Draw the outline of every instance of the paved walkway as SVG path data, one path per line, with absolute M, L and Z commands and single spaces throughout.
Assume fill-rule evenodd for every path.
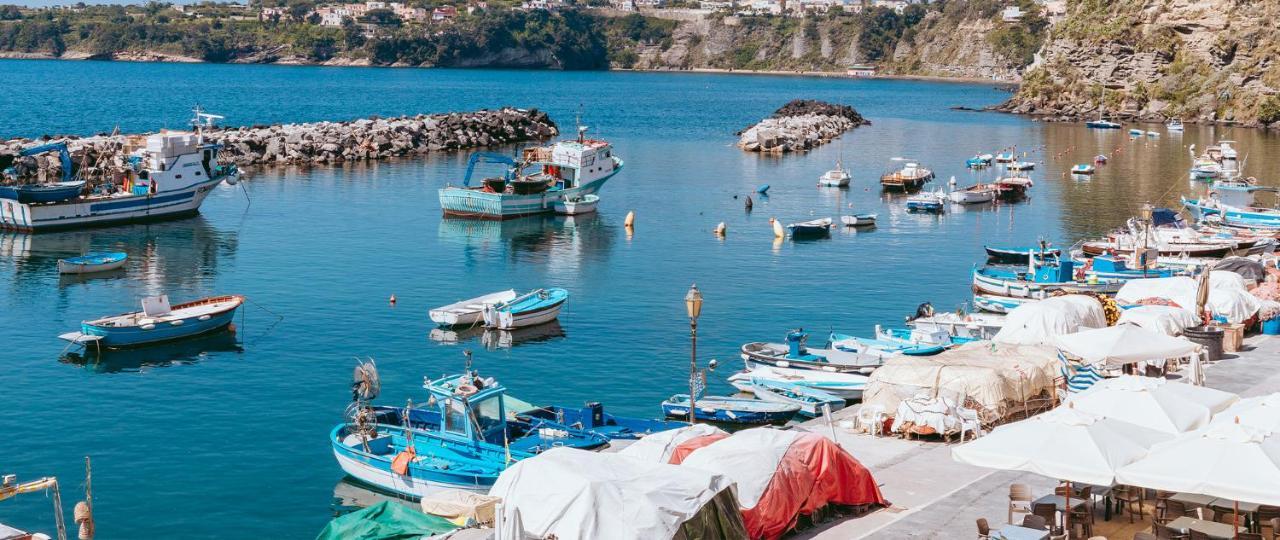
M 955 462 L 950 457 L 950 445 L 862 435 L 838 427 L 840 420 L 851 420 L 857 414 L 854 406 L 835 414 L 836 440 L 872 471 L 892 507 L 859 517 L 834 522 L 797 534 L 796 538 L 823 540 L 935 538 L 961 538 L 976 535 L 976 518 L 985 517 L 995 528 L 1006 521 L 1008 486 L 1012 483 L 1027 483 L 1035 494 L 1050 492 L 1058 482 L 1034 474 L 983 469 Z M 1246 350 L 1205 367 L 1206 385 L 1248 397 L 1280 391 L 1280 337 L 1260 336 L 1246 341 Z M 823 418 L 805 424 L 804 428 L 828 434 L 832 431 Z

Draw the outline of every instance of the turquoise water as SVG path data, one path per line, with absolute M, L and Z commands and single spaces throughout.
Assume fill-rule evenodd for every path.
M 223 186 L 210 195 L 199 218 L 167 223 L 35 236 L 0 234 L 0 323 L 5 341 L 0 374 L 0 471 L 28 479 L 57 474 L 68 510 L 80 491 L 83 455 L 93 456 L 97 523 L 101 538 L 313 537 L 332 515 L 334 490 L 342 478 L 326 439 L 346 405 L 355 357 L 374 357 L 382 371 L 384 403 L 422 397 L 421 380 L 461 369 L 463 348 L 476 350 L 476 366 L 528 401 L 571 405 L 597 399 L 615 412 L 652 417 L 665 397 L 684 390 L 690 347 L 682 297 L 694 281 L 705 294 L 698 348 L 702 362 L 717 357 L 725 367 L 712 376 L 714 392 L 726 392 L 741 342 L 780 339 L 788 327 L 868 333 L 874 324 L 897 324 L 923 300 L 948 310 L 968 299 L 968 270 L 983 258 L 982 244 L 1028 244 L 1042 237 L 1063 243 L 1116 226 L 1143 201 L 1166 202 L 1195 189 L 1185 179 L 1187 144 L 1231 136 L 1263 171 L 1275 167 L 1261 157 L 1278 145 L 1274 136 L 1204 129 L 1152 142 L 1005 115 L 951 111 L 948 107 L 993 105 L 1008 94 L 983 85 L 682 74 L 586 73 L 0 61 L 7 97 L 0 101 L 0 137 L 180 127 L 194 101 L 240 125 L 514 106 L 545 108 L 564 127 L 579 109 L 597 136 L 611 140 L 628 166 L 604 189 L 598 215 L 491 223 L 441 218 L 435 190 L 465 170 L 465 154 L 333 168 L 288 168 L 254 171 L 242 189 Z M 64 355 L 57 334 L 76 329 L 79 320 L 135 309 L 139 297 L 163 292 L 176 302 L 209 294 L 247 294 L 236 340 L 212 339 L 118 355 L 87 367 Z M 964 186 L 975 181 L 962 167 L 965 157 L 1014 144 L 1044 160 L 1029 202 L 970 208 L 939 216 L 907 215 L 901 199 L 882 198 L 874 181 L 896 155 L 916 158 Z M 496 289 L 562 286 L 572 294 L 558 326 L 530 334 L 474 336 L 460 345 L 432 341 L 426 311 L 435 306 Z M 776 158 L 748 155 L 733 147 L 734 133 L 796 96 L 852 104 L 874 123 L 810 154 Z M 838 231 L 830 240 L 774 243 L 767 220 L 795 221 L 836 215 L 848 205 L 880 214 L 880 228 L 868 232 Z M 105 248 L 129 252 L 131 261 L 120 274 L 94 279 L 59 279 L 55 259 Z M 40 495 L 0 503 L 0 522 L 52 532 L 50 503 Z M 851 189 L 817 188 L 816 179 L 841 153 L 855 174 Z M 1123 148 L 1097 176 L 1082 183 L 1062 176 L 1072 163 Z M 763 182 L 774 188 L 746 214 L 742 198 Z M 621 226 L 628 210 L 637 213 L 634 236 Z M 710 231 L 723 220 L 729 235 L 719 240 Z

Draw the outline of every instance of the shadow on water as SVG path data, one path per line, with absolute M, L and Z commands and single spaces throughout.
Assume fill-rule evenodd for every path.
M 482 346 L 488 350 L 510 349 L 518 345 L 545 342 L 562 338 L 567 336 L 558 320 L 538 325 L 510 330 L 501 330 L 486 328 L 480 326 L 453 328 L 433 328 L 429 334 L 429 339 L 443 345 L 458 345 L 479 338 Z
M 237 340 L 235 331 L 224 330 L 208 335 L 135 349 L 119 350 L 96 350 L 91 346 L 82 351 L 63 354 L 59 360 L 63 363 L 82 367 L 88 371 L 98 373 L 140 372 L 152 368 L 194 364 L 208 358 L 211 353 L 226 352 L 241 353 L 243 349 Z
M 333 487 L 333 497 L 331 509 L 335 518 L 385 501 L 394 502 L 418 510 L 419 506 L 410 498 L 384 491 L 351 477 L 345 477 Z
M 621 227 L 612 223 L 608 215 L 594 213 L 585 215 L 569 216 L 540 215 L 501 221 L 472 219 L 447 216 L 442 217 L 438 231 L 439 238 L 444 241 L 463 245 L 466 263 L 469 267 L 477 264 L 481 254 L 499 250 L 518 259 L 545 260 L 545 262 L 576 265 L 587 259 L 601 259 L 609 254 Z

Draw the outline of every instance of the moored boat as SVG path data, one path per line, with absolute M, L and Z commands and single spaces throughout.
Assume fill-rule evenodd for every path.
M 865 227 L 874 227 L 876 224 L 877 214 L 871 213 L 862 213 L 858 214 L 841 215 L 841 220 L 844 225 L 850 227 L 856 227 L 860 228 Z
M 812 370 L 770 367 L 758 367 L 731 375 L 729 382 L 740 390 L 749 391 L 753 377 L 778 382 L 785 382 L 808 388 L 816 389 L 846 400 L 860 399 L 869 379 L 865 374 L 830 372 L 822 370 Z
M 1086 127 L 1096 129 L 1119 129 L 1122 127 L 1119 123 L 1107 120 L 1100 116 L 1099 119 L 1086 122 Z
M 948 197 L 951 202 L 959 204 L 980 204 L 990 202 L 996 198 L 997 192 L 997 188 L 995 184 L 981 183 L 959 190 L 948 192 Z
M 121 268 L 127 261 L 127 254 L 123 252 L 103 252 L 99 253 L 88 253 L 82 256 L 57 260 L 57 266 L 61 274 L 81 274 L 110 271 Z
M 1095 282 L 1075 279 L 1075 262 L 1068 259 L 1038 260 L 1027 266 L 1035 268 L 1033 273 L 1028 267 L 1012 267 L 994 266 L 978 267 L 973 270 L 973 288 L 976 293 L 1016 298 L 1042 299 L 1057 291 L 1072 293 L 1088 292 L 1093 293 L 1115 293 L 1123 285 L 1124 280 L 1104 280 Z
M 568 291 L 560 288 L 551 288 L 547 289 L 537 289 L 508 301 L 494 304 L 485 305 L 482 311 L 486 327 L 502 329 L 512 329 L 545 323 L 556 319 L 568 297 Z
M 0 199 L 7 199 L 16 201 L 20 203 L 51 203 L 63 201 L 79 196 L 87 182 L 81 180 L 76 181 L 66 181 L 43 184 L 32 184 L 0 186 Z
M 986 313 L 968 313 L 960 314 L 952 312 L 946 312 L 908 319 L 906 323 L 909 327 L 930 330 L 941 330 L 955 337 L 990 340 L 1004 325 L 1004 316 Z
M 947 197 L 942 191 L 934 192 L 921 193 L 910 196 L 906 202 L 906 207 L 909 212 L 940 213 L 944 211 Z
M 884 363 L 880 356 L 838 349 L 829 341 L 826 347 L 818 349 L 809 349 L 806 344 L 808 336 L 801 330 L 792 330 L 787 333 L 784 343 L 755 342 L 744 344 L 740 349 L 740 355 L 747 369 L 753 369 L 759 367 L 771 367 L 868 374 Z
M 994 158 L 993 154 L 979 154 L 981 155 L 976 155 L 966 160 L 965 164 L 967 168 L 974 169 L 983 168 L 991 165 Z
M 1006 168 L 1011 171 L 1029 171 L 1035 169 L 1035 163 L 1028 161 L 1014 161 L 1006 165 Z
M 106 317 L 81 323 L 81 330 L 60 335 L 61 339 L 82 344 L 94 343 L 97 347 L 110 348 L 125 348 L 185 338 L 220 330 L 231 324 L 235 311 L 244 303 L 244 297 L 239 295 L 214 296 L 170 306 L 167 295 L 142 299 L 142 311 L 128 313 Z
M 816 238 L 829 236 L 833 221 L 831 218 L 822 218 L 808 221 L 788 224 L 786 227 L 790 232 L 791 238 Z
M 848 186 L 851 178 L 850 174 L 843 167 L 842 160 L 838 160 L 836 164 L 836 168 L 828 171 L 819 177 L 819 185 L 830 187 L 843 187 Z
M 1108 163 L 1108 156 L 1100 154 L 1094 157 L 1094 163 L 1099 165 Z
M 447 327 L 456 326 L 471 326 L 479 324 L 484 320 L 484 307 L 512 301 L 519 295 L 512 289 L 492 293 L 461 301 L 429 310 L 429 318 L 438 325 Z
M 758 400 L 789 404 L 799 407 L 798 415 L 811 418 L 822 416 L 827 411 L 834 412 L 843 408 L 846 404 L 846 400 L 824 391 L 787 382 L 758 378 L 751 378 L 750 383 L 750 391 Z
M 1000 177 L 995 183 L 997 188 L 999 198 L 1007 200 L 1016 200 L 1024 198 L 1028 189 L 1034 185 L 1033 180 L 1028 177 L 1021 176 Z
M 1000 264 L 1027 264 L 1032 257 L 1057 257 L 1061 255 L 1061 251 L 1057 248 L 1052 248 L 1045 246 L 984 246 L 989 262 Z
M 880 180 L 882 187 L 886 190 L 909 191 L 918 189 L 934 178 L 934 174 L 931 170 L 924 167 L 915 162 L 908 161 L 900 170 L 890 172 L 882 175 Z
M 1013 153 L 1007 152 L 997 154 L 994 158 L 994 163 L 1009 163 L 1015 161 L 1015 157 Z
M 1071 169 L 1071 174 L 1082 175 L 1090 175 L 1095 174 L 1096 170 L 1094 166 L 1089 164 L 1075 164 Z
M 1174 118 L 1169 121 L 1166 125 L 1166 130 L 1172 132 L 1180 132 L 1184 131 L 1184 124 L 1180 119 Z
M 792 403 L 783 403 L 724 396 L 699 396 L 694 403 L 694 416 L 696 420 L 723 423 L 758 425 L 765 424 L 783 424 L 793 418 L 800 410 L 800 406 Z M 690 405 L 689 395 L 685 394 L 677 394 L 661 403 L 663 414 L 669 418 L 688 418 Z
M 566 198 L 553 203 L 553 210 L 556 214 L 565 215 L 574 215 L 585 214 L 595 212 L 599 201 L 599 196 L 592 194 L 585 194 Z

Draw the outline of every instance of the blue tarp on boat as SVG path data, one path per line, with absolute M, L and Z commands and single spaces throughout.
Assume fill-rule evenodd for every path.
M 404 505 L 388 501 L 384 501 L 372 506 L 333 519 L 318 535 L 317 540 L 414 540 L 452 531 L 459 528 L 444 518 L 429 515 L 412 509 Z

